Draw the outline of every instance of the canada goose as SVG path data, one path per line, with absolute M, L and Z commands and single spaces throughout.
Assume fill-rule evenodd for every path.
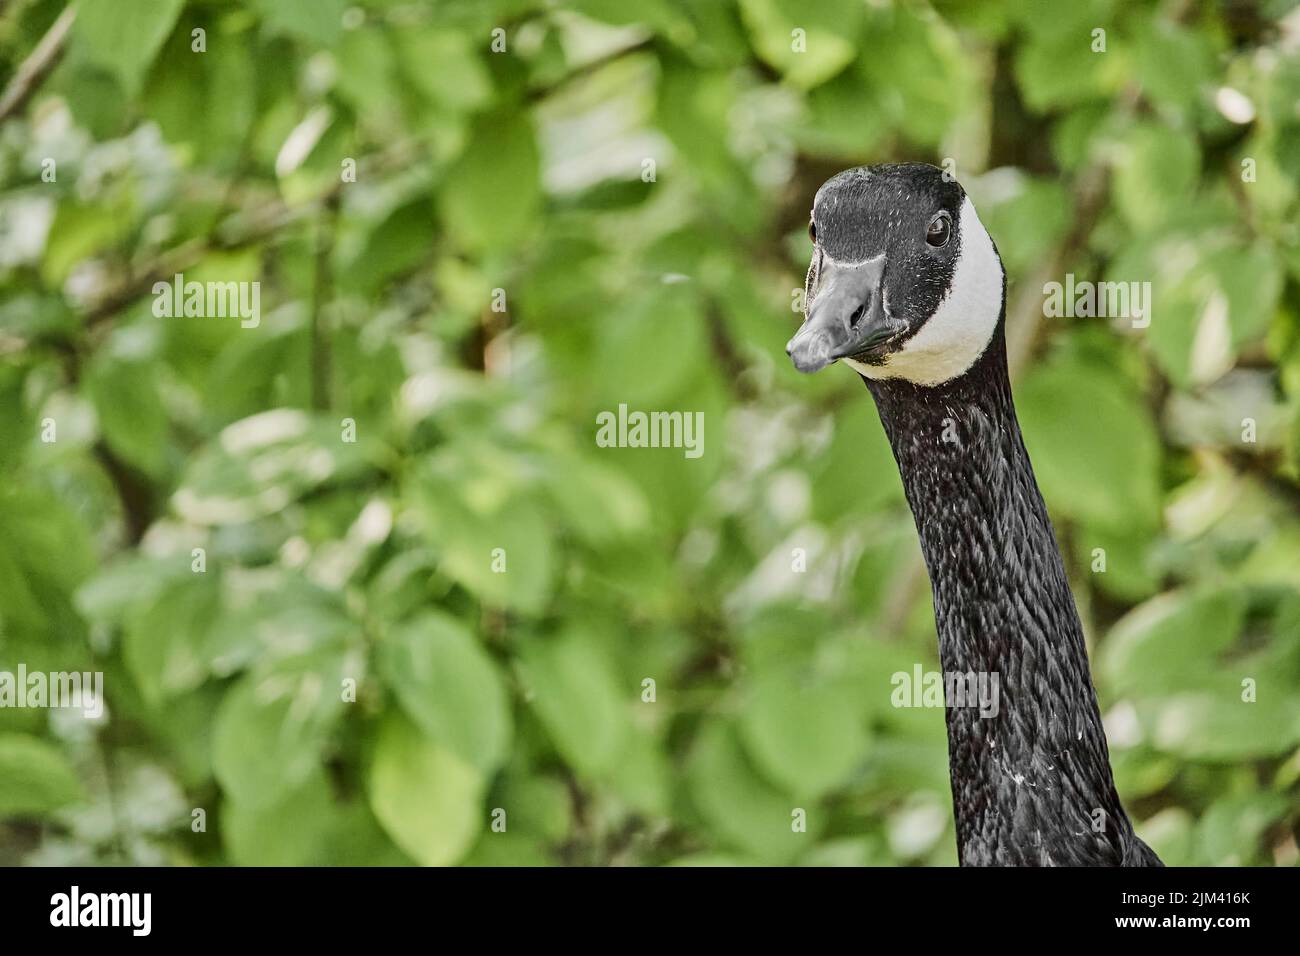
M 961 186 L 929 164 L 898 164 L 849 169 L 828 180 L 816 193 L 809 230 L 815 247 L 806 283 L 805 321 L 786 348 L 797 369 L 810 374 L 840 359 L 861 375 L 875 401 L 898 465 L 932 583 L 940 657 L 945 674 L 997 674 L 1002 697 L 995 716 L 983 716 L 977 707 L 946 707 L 950 775 L 961 865 L 1162 865 L 1152 850 L 1136 836 L 1116 792 L 1081 626 L 1052 527 L 1019 430 L 1008 374 L 1005 339 L 1005 274 L 996 248 Z

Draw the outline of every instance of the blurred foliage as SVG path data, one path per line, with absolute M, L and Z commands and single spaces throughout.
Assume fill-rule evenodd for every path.
M 1295 864 L 1300 761 L 1300 19 L 1288 0 L 1012 2 L 721 0 L 84 0 L 56 58 L 0 130 L 0 670 L 103 670 L 108 710 L 97 721 L 66 711 L 0 709 L 0 860 L 11 863 L 385 864 L 955 863 L 942 712 L 890 707 L 891 673 L 938 666 L 928 590 L 897 473 L 867 393 L 847 370 L 799 378 L 782 354 L 809 250 L 804 232 L 814 189 L 841 167 L 887 160 L 953 161 L 1009 266 L 1012 329 L 1032 346 L 1015 391 L 1086 625 L 1121 793 L 1144 835 L 1169 863 Z M 1042 317 L 1040 284 L 1065 276 L 1153 283 L 1152 325 Z M 705 453 L 596 447 L 594 416 L 619 407 L 705 412 Z M 180 271 L 188 281 L 260 282 L 261 319 L 156 317 L 152 284 Z M 10 86 L 65 8 L 58 0 L 11 0 L 0 15 L 0 70 Z

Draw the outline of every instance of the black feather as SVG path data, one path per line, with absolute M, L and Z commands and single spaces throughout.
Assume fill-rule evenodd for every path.
M 1005 306 L 990 347 L 965 374 L 938 386 L 920 386 L 898 379 L 866 380 L 892 446 L 918 530 L 933 589 L 941 661 L 945 674 L 979 672 L 999 675 L 1001 699 L 997 716 L 984 717 L 978 708 L 947 707 L 950 770 L 960 861 L 963 865 L 1162 865 L 1154 853 L 1137 837 L 1116 793 L 1081 626 L 1048 514 L 1034 476 L 1015 413 L 1005 357 Z

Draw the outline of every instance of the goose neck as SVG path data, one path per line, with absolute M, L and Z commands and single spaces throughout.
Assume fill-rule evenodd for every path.
M 969 676 L 999 690 L 995 714 L 985 705 L 948 699 L 946 710 L 952 784 L 962 862 L 1011 864 L 1097 861 L 1120 851 L 1132 830 L 1116 796 L 1082 629 L 1048 513 L 1039 491 L 1017 421 L 1007 369 L 1004 337 L 1000 327 L 988 349 L 967 373 L 941 386 L 920 386 L 892 379 L 867 380 L 897 461 L 930 576 L 945 686 Z

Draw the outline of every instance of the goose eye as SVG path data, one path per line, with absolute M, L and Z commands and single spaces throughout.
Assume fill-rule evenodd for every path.
M 815 222 L 810 220 L 808 228 L 808 233 L 810 240 L 814 243 L 816 243 L 816 229 Z
M 932 220 L 927 228 L 926 240 L 929 245 L 937 248 L 946 245 L 950 237 L 951 221 L 947 213 L 941 213 Z

